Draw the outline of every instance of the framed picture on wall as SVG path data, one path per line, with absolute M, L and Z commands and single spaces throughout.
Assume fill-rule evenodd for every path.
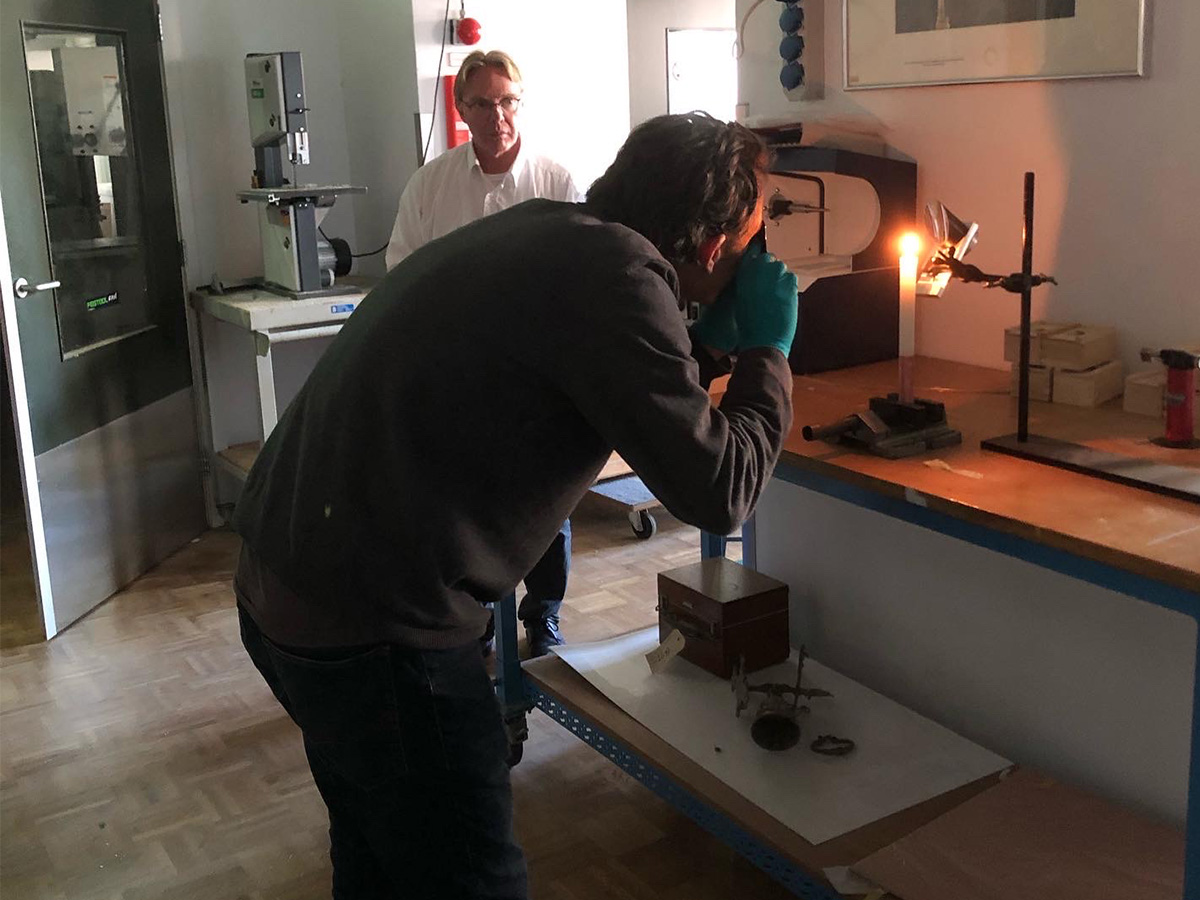
M 844 77 L 847 90 L 923 85 L 1143 74 L 1144 0 L 844 0 Z

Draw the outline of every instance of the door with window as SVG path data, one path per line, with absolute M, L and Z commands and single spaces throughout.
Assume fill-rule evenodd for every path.
M 0 15 L 0 171 L 4 248 L 3 324 L 34 566 L 48 637 L 67 625 L 204 529 L 179 238 L 163 88 L 158 10 L 153 0 L 5 0 Z

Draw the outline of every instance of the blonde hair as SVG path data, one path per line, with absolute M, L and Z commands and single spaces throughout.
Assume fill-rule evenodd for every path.
M 507 53 L 499 50 L 493 50 L 485 52 L 476 50 L 469 54 L 461 65 L 456 79 L 454 83 L 454 98 L 456 103 L 462 103 L 466 83 L 471 74 L 484 67 L 489 67 L 499 70 L 511 81 L 519 85 L 522 81 L 520 71 L 514 61 Z

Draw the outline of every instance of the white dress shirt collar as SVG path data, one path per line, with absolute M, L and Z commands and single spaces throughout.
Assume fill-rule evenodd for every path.
M 526 163 L 523 141 L 518 136 L 518 151 L 512 165 L 504 174 L 512 177 L 514 182 L 518 180 Z M 477 170 L 481 174 L 485 174 L 476 154 L 473 141 L 470 141 L 467 156 L 469 170 Z M 508 180 L 507 176 L 504 180 Z

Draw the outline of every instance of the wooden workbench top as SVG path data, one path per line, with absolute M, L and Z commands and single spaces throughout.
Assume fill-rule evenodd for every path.
M 525 662 L 523 668 L 528 680 L 559 703 L 589 721 L 661 772 L 669 773 L 671 780 L 766 843 L 798 866 L 815 875 L 830 866 L 849 865 L 889 845 L 993 785 L 1000 778 L 997 773 L 817 845 L 811 844 L 627 714 L 557 656 L 552 655 Z
M 895 391 L 897 367 L 895 361 L 794 378 L 794 424 L 779 465 L 828 476 L 1004 532 L 1196 593 L 1200 610 L 1200 505 L 981 449 L 980 440 L 1016 432 L 1016 399 L 1008 395 L 1010 373 L 934 359 L 916 358 L 915 396 L 945 402 L 950 425 L 963 433 L 963 444 L 900 460 L 888 460 L 840 445 L 802 440 L 801 426 L 828 424 L 867 407 L 868 397 Z M 1200 450 L 1171 450 L 1148 442 L 1162 430 L 1160 421 L 1122 412 L 1118 399 L 1096 410 L 1031 401 L 1030 432 L 1112 452 L 1196 469 L 1200 474 Z

